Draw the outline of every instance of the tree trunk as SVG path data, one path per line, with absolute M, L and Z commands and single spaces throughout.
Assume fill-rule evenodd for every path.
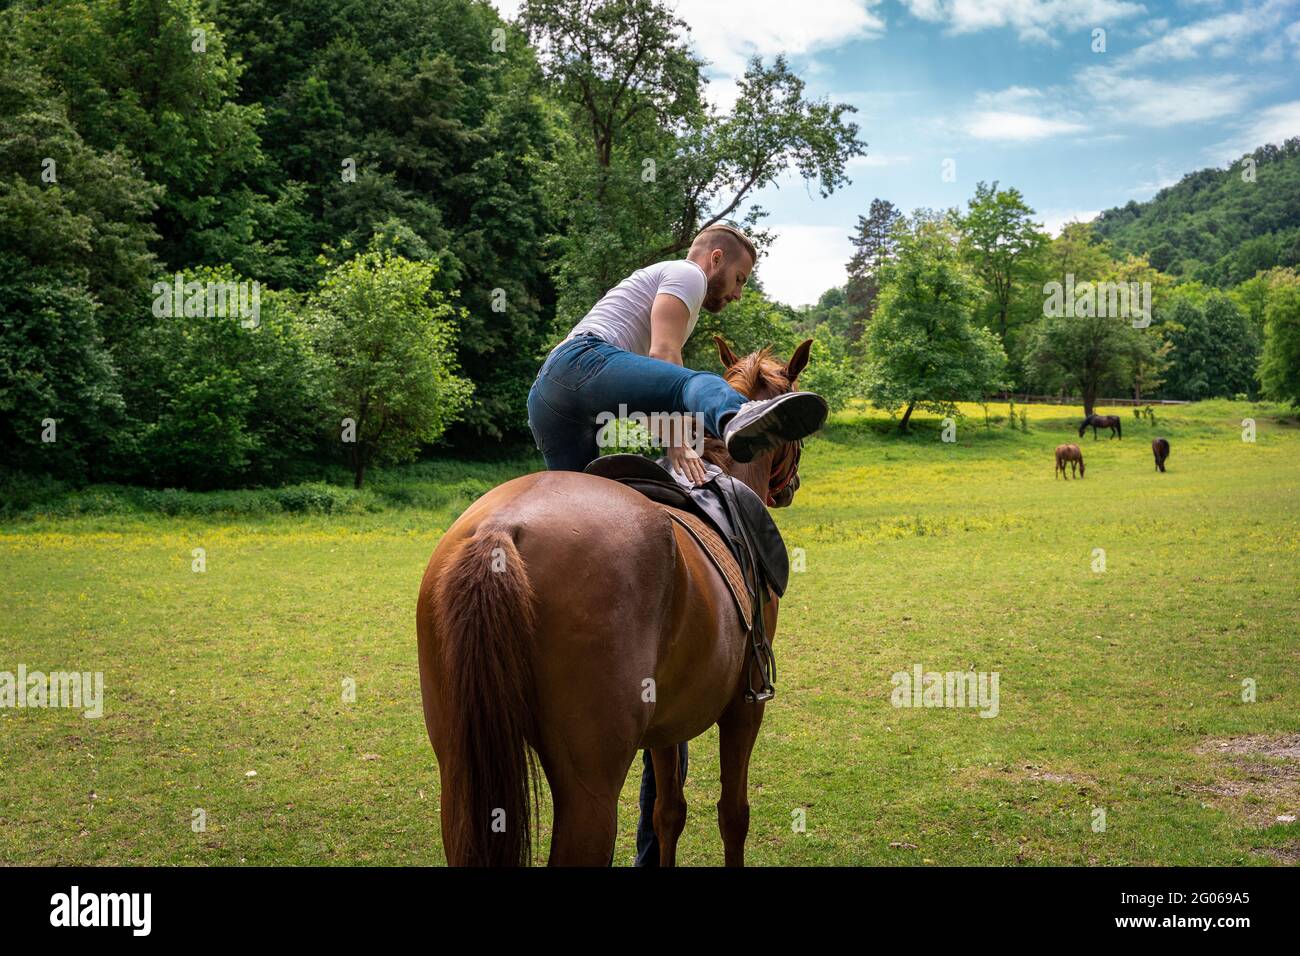
M 354 489 L 361 489 L 362 487 L 365 470 L 366 466 L 360 455 L 358 455 L 354 469 Z
M 910 402 L 900 423 L 900 430 L 907 431 L 910 418 L 915 406 L 915 401 Z

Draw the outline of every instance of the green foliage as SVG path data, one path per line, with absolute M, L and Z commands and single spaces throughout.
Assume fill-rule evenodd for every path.
M 881 295 L 876 313 L 866 333 L 866 396 L 878 407 L 890 409 L 907 406 L 899 426 L 905 430 L 914 408 L 941 411 L 960 401 L 972 401 L 1005 386 L 1005 355 L 994 334 L 973 324 L 978 290 L 960 258 L 953 222 L 920 212 L 901 223 L 896 232 L 898 257 L 883 270 Z
M 276 242 L 266 239 L 288 208 L 276 202 L 293 196 L 270 196 L 254 187 L 265 165 L 260 143 L 261 108 L 236 102 L 241 64 L 217 25 L 201 16 L 199 0 L 136 0 L 120 3 L 109 0 L 57 0 L 28 9 L 20 4 L 17 34 L 67 96 L 70 117 L 87 143 L 101 150 L 125 149 L 151 182 L 162 185 L 155 222 L 159 237 L 156 250 L 168 267 L 179 268 L 202 263 L 231 262 L 240 271 L 265 276 L 284 269 Z
M 722 367 L 713 335 L 720 334 L 738 355 L 745 355 L 769 346 L 775 354 L 788 358 L 801 339 L 792 322 L 792 309 L 767 298 L 761 291 L 750 289 L 719 313 L 701 311 L 694 329 L 683 350 L 683 362 L 687 367 L 722 372 Z
M 414 262 L 374 248 L 330 270 L 308 305 L 317 353 L 325 359 L 325 389 L 330 425 L 350 418 L 355 424 L 355 439 L 344 444 L 358 489 L 368 467 L 373 464 L 414 459 L 421 444 L 436 441 L 467 405 L 474 384 L 459 375 L 455 357 L 456 320 L 465 314 L 434 288 L 437 266 L 430 262 Z
M 1160 383 L 1169 350 L 1164 328 L 1153 320 L 1149 327 L 1134 327 L 1134 320 L 1141 321 L 1132 302 L 1129 315 L 1096 315 L 1090 306 L 1083 314 L 1068 315 L 1068 310 L 1042 309 L 1056 314 L 1044 315 L 1026 332 L 1025 373 L 1030 384 L 1046 391 L 1081 395 L 1085 414 L 1090 414 L 1104 389 L 1121 392 L 1151 390 Z M 1068 290 L 1072 284 L 1077 298 L 1087 283 L 1138 281 L 1151 283 L 1153 302 L 1163 280 L 1143 259 L 1131 257 L 1120 263 L 1112 259 L 1107 244 L 1093 242 L 1092 225 L 1076 223 L 1066 226 L 1044 251 L 1044 279 Z
M 539 50 L 541 69 L 568 122 L 548 177 L 548 190 L 562 230 L 553 244 L 560 325 L 577 321 L 601 295 L 630 272 L 683 251 L 701 227 L 729 218 L 752 226 L 762 213 L 750 204 L 754 193 L 792 168 L 826 195 L 846 183 L 846 161 L 863 151 L 855 125 L 846 120 L 853 107 L 807 99 L 803 80 L 778 56 L 769 67 L 754 57 L 738 82 L 738 96 L 731 112 L 719 115 L 704 101 L 701 63 L 688 48 L 685 25 L 662 0 L 532 0 L 521 7 L 520 21 Z M 753 235 L 760 247 L 765 235 Z
M 816 392 L 824 398 L 832 412 L 846 408 L 851 400 L 864 394 L 863 362 L 857 351 L 847 338 L 824 326 L 815 333 L 808 366 L 801 375 L 798 384 L 800 389 Z
M 1300 136 L 1281 144 L 1263 146 L 1224 169 L 1210 168 L 1187 174 L 1174 186 L 1161 190 L 1149 203 L 1134 202 L 1103 212 L 1095 222 L 1096 233 L 1122 251 L 1148 254 L 1152 266 L 1176 276 L 1191 278 L 1222 288 L 1249 280 L 1260 270 L 1300 263 L 1300 211 L 1293 199 L 1300 191 Z
M 841 330 L 853 344 L 858 342 L 876 307 L 880 286 L 880 273 L 886 263 L 895 254 L 894 230 L 903 214 L 889 201 L 877 198 L 872 200 L 867 217 L 859 216 L 856 233 L 850 239 L 856 249 L 847 266 L 848 280 L 845 290 L 845 296 L 849 320 L 846 327 Z
M 1300 282 L 1292 280 L 1277 283 L 1271 291 L 1265 313 L 1265 335 L 1259 374 L 1259 379 L 1266 395 L 1275 400 L 1289 403 L 1300 409 Z
M 1034 213 L 1017 189 L 999 190 L 996 181 L 991 185 L 980 182 L 966 212 L 959 220 L 962 253 L 984 292 L 977 319 L 981 325 L 996 332 L 1004 350 L 1017 366 L 1022 347 L 1022 328 L 1039 316 L 1043 267 L 1041 256 L 1049 238 L 1032 219 Z
M 1178 399 L 1195 400 L 1217 397 L 1231 397 L 1241 391 L 1253 397 L 1258 347 L 1239 308 L 1228 296 L 1216 292 L 1206 298 L 1201 306 L 1186 298 L 1178 298 L 1164 320 L 1172 326 L 1169 336 L 1173 347 L 1170 367 L 1161 393 Z
M 298 310 L 296 295 L 257 289 L 228 267 L 195 269 L 181 274 L 182 281 L 204 291 L 204 300 L 173 301 L 174 276 L 161 276 L 155 286 L 154 319 L 130 338 L 131 354 L 126 363 L 125 391 L 135 424 L 136 479 L 158 484 L 205 488 L 284 481 L 313 453 L 322 429 L 320 370 Z M 221 305 L 206 298 L 208 287 L 243 282 L 245 296 Z M 246 302 L 255 315 L 240 313 L 237 302 Z
M 518 434 L 526 430 L 526 397 L 553 315 L 553 294 L 544 245 L 555 231 L 542 186 L 542 173 L 554 150 L 554 108 L 538 95 L 535 56 L 518 29 L 502 20 L 488 4 L 466 0 L 287 0 L 216 0 L 219 17 L 247 63 L 241 99 L 266 112 L 265 151 L 276 167 L 276 184 L 300 183 L 309 219 L 295 242 L 310 251 L 295 288 L 308 289 L 322 272 L 315 253 L 326 242 L 333 248 L 324 265 L 336 265 L 351 253 L 336 251 L 367 247 L 376 232 L 402 239 L 394 249 L 406 258 L 436 261 L 438 289 L 461 292 L 457 361 L 477 388 L 464 412 L 462 440 Z M 345 179 L 345 159 L 355 163 L 355 182 Z M 504 48 L 494 49 L 493 30 L 503 30 Z
M 119 376 L 106 332 L 122 325 L 131 311 L 144 305 L 145 282 L 154 265 L 147 246 L 155 235 L 147 220 L 159 191 L 148 184 L 121 150 L 102 151 L 86 143 L 68 119 L 65 99 L 41 76 L 34 59 L 14 38 L 17 10 L 0 12 L 0 316 L 0 451 L 8 464 L 67 476 L 92 477 L 117 452 L 125 419 Z M 56 421 L 56 442 L 41 442 L 46 418 Z

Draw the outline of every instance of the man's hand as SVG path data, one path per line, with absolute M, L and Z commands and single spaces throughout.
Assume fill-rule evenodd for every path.
M 708 473 L 701 458 L 690 445 L 670 445 L 667 449 L 666 456 L 672 469 L 683 474 L 695 485 L 702 484 L 708 477 Z

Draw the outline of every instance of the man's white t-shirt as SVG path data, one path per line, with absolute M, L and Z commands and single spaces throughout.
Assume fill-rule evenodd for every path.
M 687 333 L 688 338 L 696 324 L 707 290 L 707 278 L 700 266 L 688 260 L 669 260 L 638 270 L 609 291 L 569 333 L 564 342 L 582 333 L 593 333 L 605 341 L 638 355 L 648 355 L 651 345 L 651 310 L 657 295 L 665 293 L 676 296 L 687 306 L 689 314 Z

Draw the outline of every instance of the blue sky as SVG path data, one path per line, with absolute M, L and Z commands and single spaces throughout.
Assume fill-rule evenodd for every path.
M 1145 200 L 1194 169 L 1225 165 L 1256 146 L 1300 134 L 1300 0 L 897 0 L 736 0 L 676 0 L 676 13 L 691 26 L 692 44 L 709 63 L 710 97 L 722 108 L 733 102 L 746 56 L 785 53 L 813 96 L 851 104 L 869 151 L 848 169 L 854 183 L 825 199 L 793 175 L 755 196 L 777 238 L 758 268 L 768 294 L 795 305 L 806 304 L 843 279 L 852 227 L 877 196 L 905 209 L 963 205 L 981 179 L 1019 188 L 1049 230 L 1132 199 Z M 943 161 L 952 160 L 956 181 L 944 182 Z M 1105 29 L 1105 51 L 1094 51 L 1096 29 Z M 504 0 L 496 5 L 508 16 L 517 4 Z

